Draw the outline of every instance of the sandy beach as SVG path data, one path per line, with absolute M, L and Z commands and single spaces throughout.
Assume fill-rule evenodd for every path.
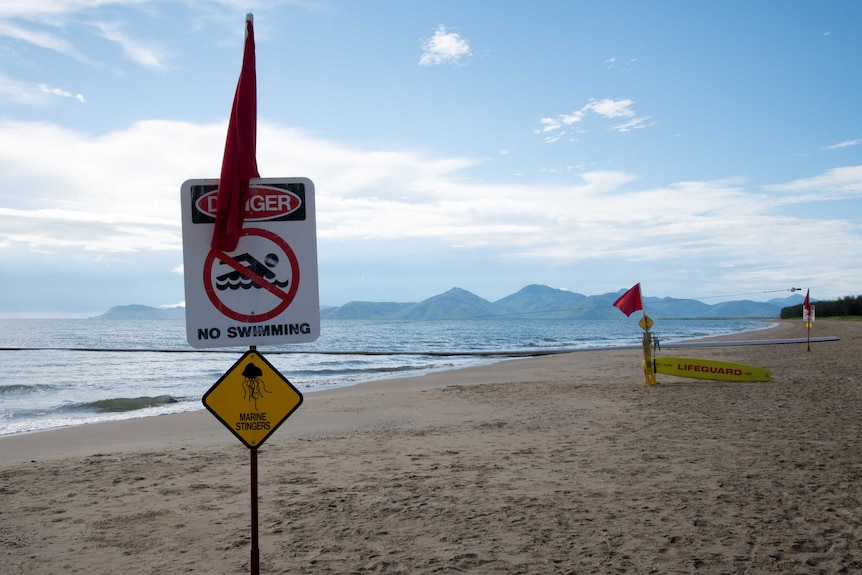
M 259 482 L 261 574 L 413 574 L 736 573 L 829 574 L 862 572 L 862 322 L 818 320 L 811 335 L 840 337 L 840 341 L 795 344 L 662 350 L 659 354 L 739 361 L 772 370 L 770 383 L 723 383 L 658 375 L 658 386 L 644 387 L 640 350 L 591 351 L 497 362 L 491 365 L 306 394 L 304 405 L 259 449 Z M 0 573 L 43 574 L 248 574 L 250 550 L 249 451 L 207 411 L 0 438 Z M 721 339 L 806 337 L 801 321 L 791 321 L 770 329 Z

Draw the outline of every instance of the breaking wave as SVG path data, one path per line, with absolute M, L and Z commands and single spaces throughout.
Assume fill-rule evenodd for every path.
M 57 386 L 42 384 L 10 384 L 6 385 L 0 385 L 0 395 L 25 394 L 32 394 L 45 392 L 49 392 L 57 388 Z
M 179 401 L 170 395 L 162 395 L 153 397 L 145 396 L 133 398 L 115 398 L 82 403 L 67 407 L 66 410 L 79 411 L 92 411 L 100 413 L 112 413 L 134 411 L 147 408 L 156 407 L 168 404 L 176 403 Z

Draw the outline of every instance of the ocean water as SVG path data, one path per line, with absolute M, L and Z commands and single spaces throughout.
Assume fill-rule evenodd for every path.
M 185 322 L 168 320 L 0 319 L 0 435 L 202 409 L 201 396 L 229 370 L 247 348 L 192 349 L 185 340 Z M 512 353 L 640 345 L 642 332 L 633 319 L 614 321 L 588 321 L 484 318 L 467 320 L 407 321 L 323 320 L 320 339 L 310 344 L 259 347 L 258 351 L 302 393 L 365 381 L 412 375 L 500 360 Z M 658 320 L 652 330 L 665 342 L 765 328 L 770 322 L 751 320 Z

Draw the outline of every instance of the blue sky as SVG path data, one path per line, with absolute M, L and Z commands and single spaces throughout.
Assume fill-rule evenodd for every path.
M 493 302 L 533 282 L 592 295 L 642 284 L 644 295 L 721 300 L 784 297 L 791 286 L 810 290 L 819 299 L 859 294 L 862 263 L 862 36 L 862 2 L 776 2 L 384 1 L 4 0 L 0 11 L 0 315 L 89 315 L 123 304 L 174 305 L 184 300 L 179 190 L 186 179 L 218 176 L 229 110 L 240 68 L 245 13 L 254 12 L 258 84 L 258 163 L 262 177 L 308 177 L 316 186 L 320 302 L 336 306 L 352 300 L 419 301 L 457 285 Z

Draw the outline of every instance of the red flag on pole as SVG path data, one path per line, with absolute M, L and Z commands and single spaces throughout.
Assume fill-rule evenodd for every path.
M 256 159 L 256 86 L 255 51 L 252 14 L 247 14 L 246 19 L 246 34 L 241 72 L 236 89 L 229 123 L 218 189 L 216 218 L 211 248 L 227 251 L 232 251 L 236 249 L 242 229 L 244 217 L 244 207 L 247 201 L 250 179 L 259 177 Z
M 640 283 L 637 283 L 616 300 L 613 305 L 622 311 L 626 316 L 630 316 L 635 311 L 643 309 L 640 287 Z
M 810 318 L 810 306 L 809 295 L 810 289 L 806 291 L 806 295 L 804 299 L 803 306 L 804 311 L 806 312 L 806 316 Z

